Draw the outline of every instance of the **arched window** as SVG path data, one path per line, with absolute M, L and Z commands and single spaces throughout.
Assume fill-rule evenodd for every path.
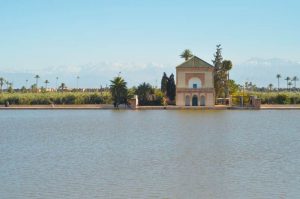
M 194 77 L 190 79 L 188 83 L 189 84 L 188 87 L 191 88 L 198 89 L 196 88 L 201 88 L 202 87 L 202 83 L 200 79 L 196 77 Z

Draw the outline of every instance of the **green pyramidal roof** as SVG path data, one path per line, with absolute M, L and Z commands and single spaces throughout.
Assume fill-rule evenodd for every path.
M 212 65 L 197 57 L 198 56 L 193 56 L 193 57 L 181 64 L 176 67 L 181 67 L 179 68 L 184 67 L 213 67 Z

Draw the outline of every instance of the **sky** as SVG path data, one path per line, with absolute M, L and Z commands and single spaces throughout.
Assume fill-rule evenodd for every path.
M 163 72 L 175 73 L 175 67 L 184 61 L 178 56 L 185 49 L 189 49 L 197 56 L 211 63 L 217 44 L 222 44 L 224 58 L 232 60 L 234 65 L 232 78 L 240 82 L 253 79 L 257 85 L 264 85 L 272 81 L 276 82 L 274 76 L 278 73 L 291 76 L 296 75 L 300 78 L 300 14 L 298 10 L 300 6 L 300 1 L 292 0 L 228 0 L 224 1 L 218 0 L 203 1 L 198 0 L 55 0 L 0 0 L 0 74 L 14 83 L 15 87 L 19 87 L 25 84 L 27 78 L 30 85 L 35 82 L 33 75 L 39 74 L 42 82 L 47 78 L 50 82 L 50 86 L 54 86 L 55 77 L 59 77 L 59 81 L 64 82 L 70 87 L 75 87 L 76 76 L 80 75 L 80 87 L 97 87 L 109 84 L 109 80 L 120 72 L 127 82 L 129 86 L 136 85 L 145 81 L 158 86 Z M 282 66 L 263 78 L 254 74 L 258 72 L 250 69 L 253 64 L 260 66 L 261 61 L 261 70 L 265 70 L 265 62 L 278 66 Z M 246 67 L 254 77 L 245 72 Z

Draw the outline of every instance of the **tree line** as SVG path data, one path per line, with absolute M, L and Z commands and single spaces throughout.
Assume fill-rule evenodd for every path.
M 292 78 L 288 76 L 284 79 L 286 82 L 286 90 L 288 91 L 293 89 L 297 89 L 297 81 L 299 81 L 299 78 L 296 76 L 292 77 Z M 276 76 L 277 80 L 277 91 L 280 91 L 280 80 L 282 77 L 282 75 L 281 74 L 277 74 Z M 271 82 L 268 86 L 269 89 L 272 90 L 273 90 L 274 87 L 272 83 Z M 293 84 L 294 86 L 292 89 Z
M 153 87 L 151 84 L 144 82 L 135 87 L 127 88 L 127 82 L 122 77 L 118 76 L 111 80 L 109 88 L 99 90 L 100 92 L 104 90 L 110 92 L 112 102 L 117 107 L 121 104 L 128 104 L 129 100 L 135 95 L 137 95 L 139 100 L 140 105 L 158 105 L 175 104 L 176 94 L 176 86 L 174 74 L 168 75 L 164 72 L 162 76 L 160 88 Z M 228 98 L 229 96 L 245 90 L 250 92 L 259 91 L 263 92 L 275 90 L 273 84 L 270 84 L 266 87 L 259 88 L 253 82 L 247 82 L 243 85 L 237 84 L 234 80 L 230 79 L 229 73 L 233 66 L 232 61 L 230 60 L 223 59 L 221 45 L 217 45 L 213 60 L 212 60 L 214 67 L 214 85 L 216 98 Z M 35 83 L 29 88 L 24 86 L 19 90 L 22 92 L 32 92 L 39 93 L 37 92 L 47 93 L 48 86 L 50 82 L 47 78 L 44 82 L 44 86 L 39 87 L 39 81 L 41 77 L 38 75 L 34 75 Z M 13 84 L 2 77 L 0 77 L 0 92 L 3 93 L 3 87 L 6 86 L 6 91 L 9 93 L 14 93 Z M 286 90 L 292 90 L 297 88 L 297 81 L 299 81 L 299 77 L 295 76 L 293 78 L 287 77 L 284 79 L 286 82 Z M 65 83 L 58 84 L 58 77 L 56 77 L 56 91 L 64 92 L 69 91 Z M 194 56 L 188 48 L 180 54 L 180 57 L 187 61 Z M 277 90 L 279 92 L 281 88 L 280 87 L 281 74 L 277 74 L 276 77 L 278 81 Z M 79 76 L 76 77 L 77 83 L 77 89 L 71 90 L 74 92 L 80 91 L 78 86 Z M 295 88 L 291 88 L 293 84 Z M 26 85 L 28 81 L 26 80 Z
M 153 87 L 150 83 L 143 82 L 136 87 L 127 88 L 127 82 L 123 78 L 119 76 L 114 78 L 111 82 L 110 87 L 110 91 L 112 96 L 112 100 L 115 107 L 117 107 L 121 104 L 128 104 L 129 100 L 135 96 L 133 95 L 138 95 L 139 105 L 150 106 L 162 105 L 171 104 L 175 104 L 176 87 L 175 85 L 174 76 L 172 73 L 169 77 L 164 73 L 162 78 L 161 85 L 161 89 Z
M 44 86 L 39 86 L 39 79 L 42 78 L 38 75 L 35 75 L 33 78 L 35 79 L 35 83 L 27 87 L 28 79 L 26 79 L 26 87 L 25 85 L 23 86 L 19 89 L 14 89 L 13 86 L 13 82 L 11 82 L 7 80 L 3 77 L 0 77 L 0 92 L 1 94 L 4 90 L 4 86 L 6 86 L 6 91 L 10 93 L 14 92 L 16 90 L 23 92 L 47 92 L 49 88 L 48 89 L 48 84 L 49 86 L 50 82 L 47 78 L 43 83 L 44 83 Z M 56 77 L 56 85 L 54 90 L 63 92 L 68 90 L 68 89 L 67 85 L 63 82 L 61 82 L 58 86 L 58 77 Z M 78 90 L 78 81 L 80 77 L 78 76 L 76 77 L 77 81 L 77 88 Z M 77 89 L 72 89 L 72 90 L 76 90 Z

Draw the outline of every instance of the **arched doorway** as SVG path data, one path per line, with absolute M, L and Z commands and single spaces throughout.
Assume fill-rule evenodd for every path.
M 198 98 L 195 94 L 192 99 L 192 106 L 198 106 Z
M 185 106 L 190 106 L 190 96 L 188 94 L 185 98 Z
M 205 96 L 201 96 L 200 101 L 200 106 L 205 106 Z

